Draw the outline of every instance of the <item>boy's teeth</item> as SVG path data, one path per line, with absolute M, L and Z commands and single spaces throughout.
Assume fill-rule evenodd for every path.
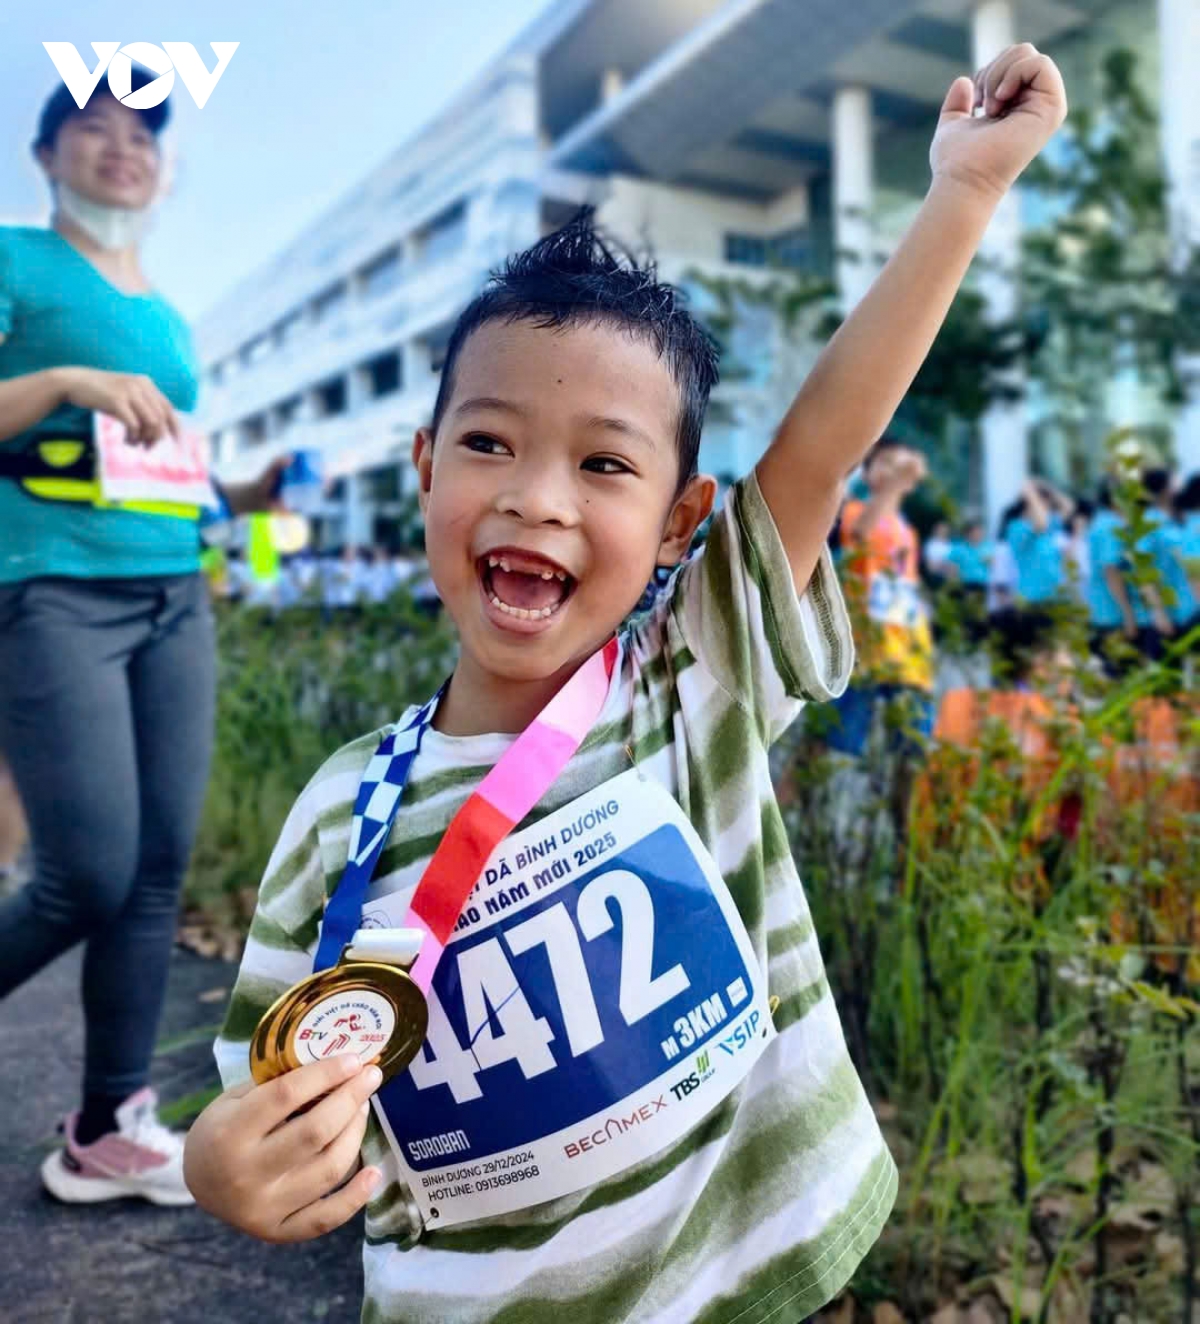
M 547 618 L 552 615 L 555 609 L 551 607 L 547 607 L 540 609 L 525 609 L 512 606 L 502 601 L 494 592 L 490 597 L 490 601 L 501 611 L 518 619 L 536 619 Z
M 488 555 L 487 562 L 489 568 L 499 568 L 506 572 L 510 571 L 510 564 L 506 559 Z M 567 578 L 567 573 L 561 570 L 553 571 L 548 569 L 540 572 L 541 579 L 548 581 L 552 579 L 556 579 L 561 582 L 565 582 Z

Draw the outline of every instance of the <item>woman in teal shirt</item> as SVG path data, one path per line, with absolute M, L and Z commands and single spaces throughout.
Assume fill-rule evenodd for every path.
M 31 884 L 0 906 L 0 995 L 6 994 L 76 942 L 86 942 L 82 986 L 86 1039 L 82 1108 L 65 1121 L 65 1145 L 42 1164 L 43 1182 L 58 1198 L 85 1202 L 136 1194 L 162 1204 L 189 1203 L 180 1164 L 181 1139 L 158 1124 L 148 1071 L 163 996 L 181 883 L 200 815 L 210 756 L 214 702 L 213 626 L 205 587 L 199 572 L 196 512 L 183 507 L 120 508 L 98 502 L 89 438 L 96 411 L 119 418 L 134 444 L 149 446 L 179 427 L 177 412 L 193 408 L 198 373 L 186 324 L 141 272 L 138 241 L 161 178 L 160 138 L 168 104 L 137 112 L 119 103 L 102 83 L 82 111 L 62 85 L 44 106 L 33 149 L 55 197 L 50 228 L 0 227 L 0 746 L 10 761 L 31 825 L 36 863 Z M 154 76 L 138 70 L 136 87 Z

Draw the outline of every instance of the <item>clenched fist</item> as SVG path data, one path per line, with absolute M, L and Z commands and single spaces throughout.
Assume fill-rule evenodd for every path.
M 1052 60 L 1027 43 L 1010 47 L 971 79 L 963 75 L 953 83 L 945 99 L 929 156 L 934 178 L 957 181 L 995 197 L 1005 193 L 1063 123 L 1067 112 L 1067 99 L 1061 74 Z

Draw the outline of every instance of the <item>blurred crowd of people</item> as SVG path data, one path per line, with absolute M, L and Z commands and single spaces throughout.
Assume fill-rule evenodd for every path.
M 239 548 L 227 550 L 211 570 L 215 594 L 233 602 L 280 611 L 301 606 L 319 606 L 330 611 L 384 603 L 403 589 L 419 607 L 434 614 L 441 606 L 424 557 L 414 552 L 392 551 L 383 546 L 361 547 L 349 545 L 322 553 L 307 549 L 281 558 L 276 572 L 266 576 L 256 574 L 245 552 Z
M 1120 480 L 1106 479 L 1093 498 L 1066 493 L 1042 478 L 1029 478 L 990 538 L 982 519 L 938 520 L 923 541 L 903 508 L 927 477 L 926 461 L 917 449 L 886 437 L 869 453 L 843 507 L 830 541 L 855 618 L 859 657 L 854 680 L 829 719 L 826 740 L 831 749 L 850 756 L 862 756 L 885 711 L 902 699 L 905 719 L 888 721 L 893 747 L 933 733 L 941 696 L 952 688 L 1020 687 L 1028 682 L 1036 655 L 1055 648 L 1064 619 L 1086 620 L 1092 667 L 1115 679 L 1143 660 L 1161 660 L 1172 644 L 1200 624 L 1200 473 L 1181 481 L 1148 451 L 1142 454 Z
M 995 540 L 989 540 L 981 520 L 967 520 L 956 530 L 946 520 L 938 523 L 923 548 L 923 565 L 930 584 L 950 584 L 984 618 L 1008 611 L 1046 611 L 1057 603 L 1074 601 L 1087 612 L 1094 652 L 1110 670 L 1114 665 L 1108 643 L 1119 633 L 1149 659 L 1160 658 L 1168 641 L 1196 625 L 1200 604 L 1200 473 L 1179 484 L 1167 468 L 1156 465 L 1141 470 L 1127 494 L 1135 510 L 1132 522 L 1117 510 L 1112 482 L 1103 481 L 1095 499 L 1067 494 L 1042 478 L 1027 481 L 1019 498 L 1004 512 Z

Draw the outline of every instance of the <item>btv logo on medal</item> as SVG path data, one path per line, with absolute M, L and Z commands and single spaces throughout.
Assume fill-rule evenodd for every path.
M 204 107 L 240 43 L 236 42 L 209 42 L 217 61 L 211 72 L 190 42 L 149 43 L 91 42 L 97 58 L 96 68 L 90 71 L 72 42 L 43 42 L 44 47 L 78 106 L 84 109 L 106 70 L 110 89 L 116 98 L 131 109 L 146 110 L 163 102 L 172 91 L 177 71 L 199 109 Z M 132 86 L 132 67 L 136 62 L 159 76 L 136 91 Z

